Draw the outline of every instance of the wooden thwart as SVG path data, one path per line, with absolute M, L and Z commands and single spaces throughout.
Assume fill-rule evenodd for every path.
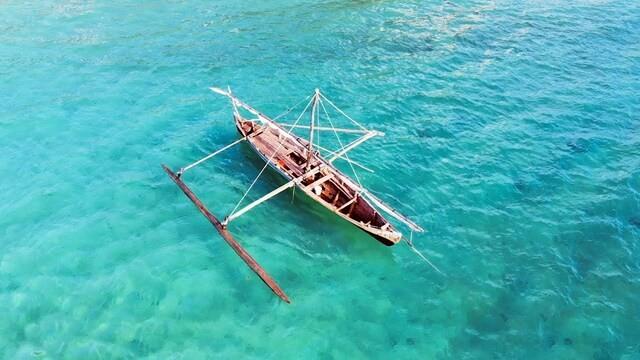
M 242 259 L 261 279 L 273 292 L 285 302 L 290 303 L 290 299 L 279 286 L 253 258 L 233 237 L 220 222 L 204 205 L 180 178 L 170 169 L 166 165 L 161 165 L 169 176 L 181 189 L 188 198 L 193 202 L 203 215 L 207 218 L 220 234 L 221 236 Z
M 339 212 L 356 201 L 358 197 L 356 196 L 353 197 L 353 198 L 346 202 L 335 211 Z
M 331 173 L 327 175 L 326 175 L 310 184 L 305 186 L 305 189 L 312 189 L 316 186 L 325 182 L 334 177 L 334 175 L 335 174 Z

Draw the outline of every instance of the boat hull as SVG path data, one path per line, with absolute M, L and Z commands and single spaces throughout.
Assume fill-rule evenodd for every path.
M 309 197 L 322 205 L 330 211 L 357 227 L 381 243 L 387 246 L 395 245 L 401 238 L 401 234 L 397 232 L 390 226 L 391 231 L 385 230 L 373 229 L 366 224 L 357 221 L 353 219 L 348 215 L 336 210 L 336 208 L 332 206 L 311 190 L 300 183 L 297 183 L 296 186 Z M 253 141 L 248 141 L 251 148 L 262 160 L 285 179 L 289 182 L 295 177 L 279 168 L 274 161 L 270 161 L 264 153 L 256 145 Z M 234 118 L 236 127 L 239 134 L 244 137 L 248 135 L 247 131 L 241 126 L 245 120 L 241 118 Z M 357 199 L 361 202 L 365 202 L 367 206 L 371 206 L 363 199 Z M 376 213 L 375 215 L 383 219 L 382 216 Z M 332 168 L 335 172 L 339 173 L 337 169 Z

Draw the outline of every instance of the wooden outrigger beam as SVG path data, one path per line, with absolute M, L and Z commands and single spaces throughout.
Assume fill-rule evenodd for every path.
M 221 236 L 237 254 L 261 279 L 277 296 L 287 303 L 290 303 L 290 299 L 279 286 L 253 258 L 233 237 L 231 234 L 221 223 L 204 205 L 179 177 L 170 169 L 166 165 L 161 165 L 169 176 L 181 189 L 188 198 L 193 202 L 203 215 L 207 218 L 220 234 Z
M 346 161 L 347 162 L 359 167 L 369 172 L 374 173 L 374 170 L 371 169 L 343 155 L 342 154 L 339 158 Z M 337 154 L 336 152 L 328 149 L 317 144 L 313 145 L 320 150 L 324 151 L 331 155 L 333 155 Z
M 354 148 L 361 144 L 365 141 L 375 136 L 382 136 L 385 134 L 377 131 L 369 131 L 364 135 L 343 148 L 328 159 L 328 162 L 332 162 Z
M 294 179 L 289 181 L 281 186 L 275 189 L 258 199 L 247 205 L 243 208 L 227 216 L 221 224 L 225 226 L 231 221 L 239 217 L 256 206 L 266 201 L 291 187 L 294 187 L 304 179 L 314 175 L 321 170 L 321 167 L 316 167 L 310 171 Z
M 223 224 L 227 225 L 226 224 L 231 221 L 239 217 L 256 206 L 262 203 L 284 191 L 291 187 L 295 186 L 295 182 L 296 181 L 292 180 L 277 188 L 241 209 L 225 218 Z

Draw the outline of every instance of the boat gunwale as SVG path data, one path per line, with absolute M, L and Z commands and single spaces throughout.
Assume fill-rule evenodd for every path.
M 364 231 L 373 235 L 379 241 L 387 245 L 392 245 L 398 243 L 402 238 L 402 234 L 373 206 L 369 202 L 365 197 L 360 197 L 363 201 L 390 225 L 388 230 L 382 230 L 381 228 L 372 226 L 356 220 L 337 210 L 337 208 L 315 194 L 309 189 L 301 183 L 296 183 L 295 186 L 301 190 L 308 196 L 333 213 Z M 275 170 L 289 182 L 294 178 L 281 169 L 273 162 L 268 160 L 266 156 L 257 146 L 252 139 L 248 139 L 251 147 L 269 167 Z M 305 145 L 299 141 L 300 137 L 289 133 L 275 122 L 273 120 L 266 118 L 267 123 L 261 126 L 266 126 L 273 125 L 279 132 L 284 133 L 295 140 L 302 146 Z M 350 179 L 339 170 L 320 156 L 316 156 L 315 159 L 321 162 L 318 166 L 323 166 L 329 168 L 333 171 L 342 179 L 347 178 L 350 182 Z M 243 137 L 248 135 L 244 130 L 240 122 L 251 122 L 252 120 L 246 119 L 236 114 L 234 118 L 238 130 Z M 376 237 L 381 237 L 393 244 L 389 244 Z M 348 184 L 351 186 L 356 184 Z

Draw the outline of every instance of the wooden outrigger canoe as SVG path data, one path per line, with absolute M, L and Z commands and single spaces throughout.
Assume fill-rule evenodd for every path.
M 166 172 L 209 220 L 225 240 L 258 276 L 284 301 L 289 302 L 289 299 L 275 282 L 239 244 L 227 230 L 227 225 L 231 222 L 265 201 L 295 186 L 330 211 L 362 230 L 387 246 L 394 245 L 402 239 L 402 235 L 390 221 L 382 215 L 382 211 L 409 227 L 413 231 L 424 231 L 421 227 L 384 203 L 361 185 L 356 175 L 356 182 L 332 165 L 335 160 L 340 159 L 347 161 L 355 173 L 354 165 L 367 169 L 366 167 L 350 159 L 347 153 L 370 138 L 385 134 L 374 130 L 368 130 L 347 115 L 316 89 L 304 110 L 293 124 L 282 124 L 277 122 L 238 99 L 230 91 L 212 87 L 211 90 L 230 99 L 233 107 L 233 117 L 240 139 L 173 173 L 168 167 L 164 166 Z M 247 141 L 253 150 L 264 160 L 265 164 L 261 171 L 230 214 L 220 221 L 209 212 L 182 180 L 181 176 L 190 169 L 243 141 Z M 239 206 L 267 166 L 271 167 L 285 178 L 287 182 L 240 209 Z M 314 143 L 314 134 L 318 131 L 333 131 L 342 146 L 337 132 L 346 132 L 360 135 L 360 137 L 335 151 L 325 149 Z M 329 115 L 322 102 L 326 102 L 359 127 L 355 129 L 335 128 L 329 117 L 330 127 L 320 127 L 318 118 L 320 105 L 328 118 Z M 293 128 L 309 128 L 309 139 L 305 139 L 292 133 Z M 297 124 L 310 106 L 310 122 L 308 126 Z M 248 118 L 240 115 L 240 107 L 256 117 Z M 327 152 L 329 157 L 322 156 L 320 150 Z
M 362 189 L 314 150 L 309 157 L 308 141 L 289 133 L 283 128 L 273 122 L 262 124 L 248 120 L 236 114 L 234 118 L 238 131 L 242 137 L 246 137 L 253 150 L 272 168 L 282 175 L 289 182 L 264 196 L 265 199 L 294 186 L 329 210 L 372 236 L 387 246 L 393 245 L 400 241 L 402 234 L 370 204 L 368 200 L 360 194 Z M 235 219 L 251 208 L 246 207 L 225 219 L 229 221 Z

